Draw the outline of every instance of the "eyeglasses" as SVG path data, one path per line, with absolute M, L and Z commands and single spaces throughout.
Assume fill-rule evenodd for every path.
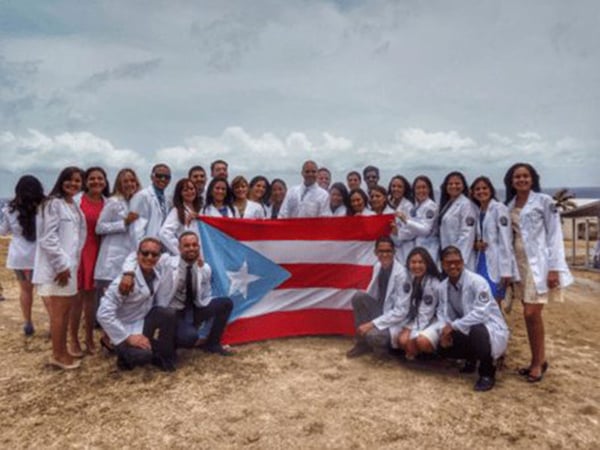
M 161 180 L 169 180 L 171 179 L 171 175 L 170 174 L 166 174 L 154 173 L 153 176 L 158 179 Z
M 160 253 L 147 250 L 140 250 L 139 254 L 140 253 L 143 257 L 149 257 L 158 258 L 160 255 Z
M 376 175 L 368 175 L 370 176 L 366 176 L 365 179 L 378 179 L 378 176 Z

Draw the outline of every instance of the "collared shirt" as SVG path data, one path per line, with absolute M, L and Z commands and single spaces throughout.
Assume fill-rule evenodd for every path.
M 463 286 L 464 270 L 456 284 L 454 284 L 448 279 L 448 312 L 450 320 L 458 319 L 463 317 L 464 313 L 462 305 L 462 290 Z
M 191 266 L 192 284 L 193 286 L 197 286 L 197 271 L 195 269 L 196 262 L 188 263 L 181 257 L 177 270 L 177 277 L 175 281 L 176 289 L 174 296 L 169 305 L 169 307 L 179 310 L 186 308 L 186 275 L 188 266 Z

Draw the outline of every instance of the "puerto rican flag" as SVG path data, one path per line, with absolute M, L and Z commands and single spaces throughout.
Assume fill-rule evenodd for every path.
M 290 336 L 311 335 L 353 335 L 354 330 L 351 299 L 356 290 L 365 290 L 371 278 L 373 265 L 376 261 L 373 242 L 382 235 L 389 235 L 392 215 L 375 216 L 263 220 L 253 220 L 200 217 L 199 225 L 203 253 L 213 272 L 212 287 L 214 296 L 227 296 L 233 299 L 234 308 L 222 342 L 232 344 Z

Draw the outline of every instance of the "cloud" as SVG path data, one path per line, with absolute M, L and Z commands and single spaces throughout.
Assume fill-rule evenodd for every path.
M 133 79 L 139 79 L 154 71 L 160 66 L 162 59 L 160 58 L 155 58 L 144 61 L 128 63 L 120 65 L 114 68 L 93 74 L 77 86 L 77 90 L 82 91 L 95 91 L 97 90 L 110 81 L 114 80 Z
M 462 138 L 456 131 L 442 132 L 427 132 L 419 128 L 409 128 L 400 131 L 398 137 L 399 142 L 409 148 L 417 150 L 458 150 L 475 147 L 476 143 L 472 138 L 468 137 Z
M 25 135 L 16 135 L 11 132 L 0 132 L 0 152 L 3 157 L 3 169 L 13 172 L 17 172 L 34 169 L 46 170 L 50 168 L 59 169 L 69 165 L 89 166 L 98 164 L 108 168 L 121 168 L 125 166 L 139 166 L 143 160 L 142 156 L 133 150 L 116 148 L 112 143 L 89 132 L 64 133 L 53 136 L 49 136 L 31 128 Z

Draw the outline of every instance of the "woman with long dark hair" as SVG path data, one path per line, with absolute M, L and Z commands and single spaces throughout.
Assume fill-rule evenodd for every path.
M 67 167 L 61 171 L 48 197 L 40 206 L 36 224 L 36 249 L 33 278 L 33 283 L 38 285 L 38 293 L 47 303 L 50 316 L 50 327 L 52 346 L 52 355 L 48 362 L 55 367 L 65 370 L 78 368 L 81 360 L 75 360 L 67 349 L 67 331 L 71 307 L 77 292 L 77 275 L 81 252 L 86 236 L 86 225 L 85 218 L 74 198 L 80 192 L 83 182 L 83 171 L 76 167 Z
M 392 224 L 392 236 L 395 243 L 403 243 L 399 246 L 405 255 L 402 261 L 400 255 L 397 256 L 404 264 L 409 251 L 415 246 L 423 247 L 427 249 L 433 260 L 437 262 L 439 259 L 439 243 L 437 219 L 438 217 L 438 206 L 435 201 L 434 193 L 431 180 L 426 175 L 420 175 L 415 178 L 412 185 L 415 203 L 409 214 L 402 211 L 397 211 L 396 214 L 398 220 Z
M 438 292 L 440 274 L 434 261 L 427 250 L 422 247 L 414 247 L 408 255 L 406 264 L 410 282 L 410 305 L 406 323 L 396 335 L 394 329 L 392 336 L 396 336 L 397 341 L 398 347 L 405 351 L 407 359 L 413 359 L 420 353 L 434 353 L 439 340 L 439 334 L 435 325 L 437 307 L 439 299 Z
M 348 216 L 370 216 L 374 214 L 368 207 L 369 198 L 365 192 L 360 188 L 354 188 L 349 193 L 349 199 L 350 207 L 347 213 Z
M 287 192 L 287 185 L 283 180 L 279 179 L 274 179 L 271 183 L 271 187 L 269 201 L 269 207 L 267 217 L 273 219 L 278 218 L 280 209 Z
M 198 235 L 198 227 L 197 218 L 200 211 L 202 200 L 197 194 L 196 186 L 189 178 L 182 178 L 176 184 L 173 196 L 173 206 L 161 228 L 159 233 L 159 237 L 164 246 L 171 255 L 179 255 L 179 236 L 185 231 L 191 231 Z
M 440 247 L 442 250 L 450 245 L 456 246 L 461 252 L 466 267 L 470 270 L 475 270 L 475 254 L 474 247 L 476 231 L 476 208 L 469 198 L 469 192 L 467 182 L 463 174 L 457 171 L 453 171 L 446 175 L 440 187 L 441 194 L 439 224 Z
M 514 251 L 521 280 L 513 284 L 513 298 L 523 301 L 524 315 L 531 352 L 530 365 L 519 370 L 519 374 L 525 377 L 528 382 L 539 382 L 548 368 L 545 352 L 545 331 L 542 316 L 543 307 L 550 300 L 562 301 L 562 289 L 574 281 L 566 263 L 560 217 L 553 199 L 548 195 L 541 193 L 539 173 L 528 163 L 517 163 L 510 167 L 504 178 L 506 193 L 506 201 L 510 214 L 514 236 Z
M 233 193 L 226 179 L 221 177 L 217 177 L 212 179 L 208 186 L 207 191 L 206 201 L 202 211 L 202 215 L 217 217 L 227 217 L 232 218 L 237 217 L 233 203 Z
M 95 315 L 97 307 L 98 292 L 95 284 L 94 273 L 100 246 L 101 236 L 96 233 L 96 226 L 105 202 L 110 192 L 106 173 L 102 167 L 91 167 L 85 171 L 83 182 L 83 193 L 77 200 L 86 221 L 87 235 L 82 251 L 78 271 L 78 295 L 73 302 L 70 315 L 70 354 L 76 357 L 83 357 L 84 353 L 79 342 L 79 331 L 82 314 L 84 318 L 86 352 L 91 355 L 96 354 L 96 348 L 94 340 Z
M 479 217 L 477 221 L 475 246 L 476 256 L 476 271 L 487 280 L 495 299 L 499 302 L 504 299 L 506 288 L 512 279 L 518 279 L 518 274 L 512 244 L 512 229 L 510 221 L 508 208 L 496 199 L 496 191 L 490 179 L 481 175 L 472 182 L 470 189 L 472 201 L 479 207 Z
M 331 216 L 336 217 L 346 216 L 349 206 L 349 196 L 348 191 L 345 185 L 340 182 L 335 182 L 329 189 L 329 203 L 331 214 Z
M 8 250 L 6 264 L 7 268 L 14 270 L 20 289 L 20 303 L 24 322 L 23 331 L 26 336 L 34 335 L 35 330 L 32 320 L 33 287 L 32 280 L 35 256 L 36 238 L 36 217 L 39 206 L 44 198 L 42 183 L 35 177 L 31 175 L 24 175 L 18 181 L 15 187 L 15 196 L 3 209 L 0 224 L 0 235 L 13 235 Z
M 389 214 L 394 214 L 394 209 L 389 205 L 387 195 L 387 190 L 383 186 L 377 185 L 369 189 L 369 202 L 370 208 L 374 215 Z
M 261 175 L 257 175 L 250 180 L 249 186 L 248 199 L 255 202 L 259 204 L 263 210 L 264 218 L 268 218 L 268 203 L 270 196 L 270 184 L 267 178 Z

